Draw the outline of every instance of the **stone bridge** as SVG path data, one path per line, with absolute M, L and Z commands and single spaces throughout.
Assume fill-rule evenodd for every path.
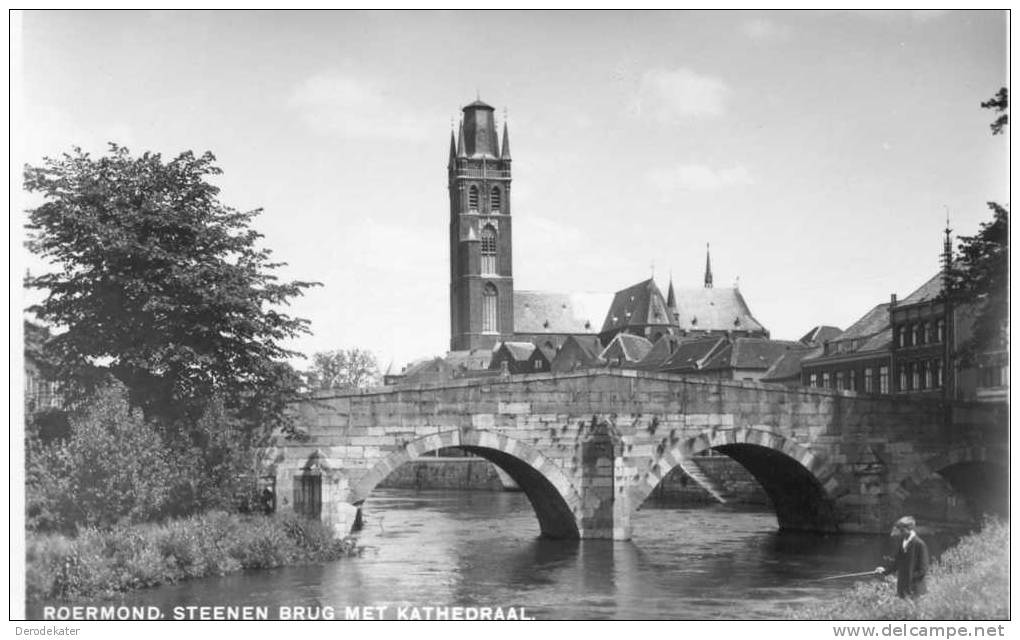
M 712 450 L 736 459 L 758 480 L 771 500 L 780 528 L 832 532 L 885 532 L 896 517 L 908 512 L 931 524 L 967 520 L 977 512 L 1008 506 L 1008 406 L 946 404 L 937 400 L 691 378 L 626 370 L 603 369 L 563 374 L 535 374 L 448 382 L 434 385 L 384 387 L 341 396 L 324 394 L 296 405 L 297 425 L 306 438 L 277 440 L 269 453 L 269 474 L 276 476 L 277 506 L 316 516 L 346 535 L 375 486 L 400 465 L 416 457 L 445 447 L 457 447 L 493 462 L 513 478 L 529 498 L 545 537 L 629 539 L 631 516 L 669 472 L 683 468 L 694 455 Z

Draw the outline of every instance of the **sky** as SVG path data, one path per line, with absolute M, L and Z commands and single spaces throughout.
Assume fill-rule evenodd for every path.
M 288 344 L 302 353 L 356 347 L 374 351 L 383 367 L 445 352 L 449 345 L 449 211 L 446 170 L 451 122 L 477 96 L 495 107 L 499 126 L 508 122 L 513 157 L 514 277 L 517 290 L 613 292 L 653 276 L 664 291 L 671 275 L 677 287 L 701 287 L 708 242 L 716 286 L 738 286 L 756 318 L 778 339 L 797 339 L 819 323 L 846 327 L 895 292 L 902 298 L 937 272 L 947 212 L 955 235 L 972 235 L 991 217 L 986 201 L 1009 202 L 1008 136 L 991 136 L 992 113 L 979 105 L 1007 83 L 1007 24 L 1004 12 L 934 11 L 780 12 L 337 12 L 47 11 L 15 15 L 12 98 L 15 168 L 79 147 L 100 154 L 110 142 L 171 157 L 186 150 L 214 152 L 224 173 L 216 179 L 222 203 L 240 210 L 263 208 L 255 224 L 276 259 L 288 263 L 279 276 L 323 283 L 292 301 L 288 313 L 311 320 L 312 333 Z M 14 274 L 46 268 L 36 258 L 22 254 Z M 33 205 L 32 196 L 16 193 L 16 211 Z

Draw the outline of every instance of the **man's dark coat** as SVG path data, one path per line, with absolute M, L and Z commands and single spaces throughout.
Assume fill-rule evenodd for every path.
M 905 550 L 901 540 L 897 544 L 897 550 L 895 556 L 884 566 L 887 572 L 896 571 L 897 579 L 897 593 L 899 597 L 915 597 L 926 593 L 925 578 L 928 572 L 929 558 L 927 547 L 921 538 L 915 535 L 907 544 Z

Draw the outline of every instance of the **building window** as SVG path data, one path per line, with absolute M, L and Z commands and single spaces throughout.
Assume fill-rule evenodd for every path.
M 847 372 L 847 389 L 853 391 L 857 391 L 857 378 L 855 370 L 851 370 Z
M 938 342 L 944 342 L 946 338 L 945 335 L 945 322 L 943 319 L 939 319 L 936 324 L 937 336 Z
M 899 385 L 897 390 L 902 392 L 908 390 L 908 374 L 906 365 L 901 364 L 898 368 Z
M 486 225 L 483 229 L 481 235 L 481 273 L 486 274 L 496 274 L 496 232 L 492 225 Z
M 943 386 L 943 376 L 941 364 L 940 360 L 931 360 L 931 368 L 933 383 L 933 387 L 940 388 Z
M 844 390 L 844 373 L 841 371 L 839 371 L 834 374 L 834 388 L 838 390 Z
M 821 388 L 830 388 L 829 379 L 829 373 L 823 371 L 821 381 Z
M 493 187 L 490 194 L 490 207 L 492 211 L 497 212 L 501 211 L 501 193 L 499 187 Z
M 874 381 L 873 376 L 874 372 L 871 367 L 866 367 L 863 374 L 864 376 L 864 392 L 869 393 L 874 392 Z
M 923 387 L 929 389 L 934 388 L 933 369 L 935 365 L 935 361 L 929 361 L 921 364 L 924 368 Z
M 472 185 L 469 189 L 468 196 L 468 209 L 471 211 L 477 211 L 479 203 L 479 191 L 476 186 Z
M 879 369 L 879 392 L 883 394 L 888 394 L 890 390 L 889 387 L 889 366 L 881 366 Z
M 911 377 L 911 389 L 916 390 L 921 389 L 921 371 L 920 362 L 916 363 L 912 363 L 908 364 Z
M 542 370 L 543 366 L 543 362 L 540 360 L 535 360 L 534 363 L 534 371 L 538 371 Z
M 924 323 L 918 323 L 913 326 L 913 344 L 916 346 L 924 344 Z
M 817 374 L 815 373 L 811 373 L 809 377 L 809 386 L 812 387 L 817 387 L 818 385 L 818 381 Z
M 498 333 L 497 319 L 498 299 L 498 293 L 496 287 L 491 283 L 487 283 L 483 291 L 482 318 L 482 333 Z
M 1001 387 L 1008 384 L 1008 365 L 993 365 L 980 368 L 980 386 L 985 388 L 994 387 Z

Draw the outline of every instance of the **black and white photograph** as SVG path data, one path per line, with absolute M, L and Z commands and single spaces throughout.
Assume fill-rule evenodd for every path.
M 1010 635 L 1010 13 L 1008 9 L 588 10 L 125 10 L 10 10 L 10 634 L 127 637 L 153 631 L 214 637 L 232 628 L 343 633 L 328 622 L 484 622 L 509 638 L 511 621 L 669 621 L 666 633 L 842 637 L 1005 637 Z

